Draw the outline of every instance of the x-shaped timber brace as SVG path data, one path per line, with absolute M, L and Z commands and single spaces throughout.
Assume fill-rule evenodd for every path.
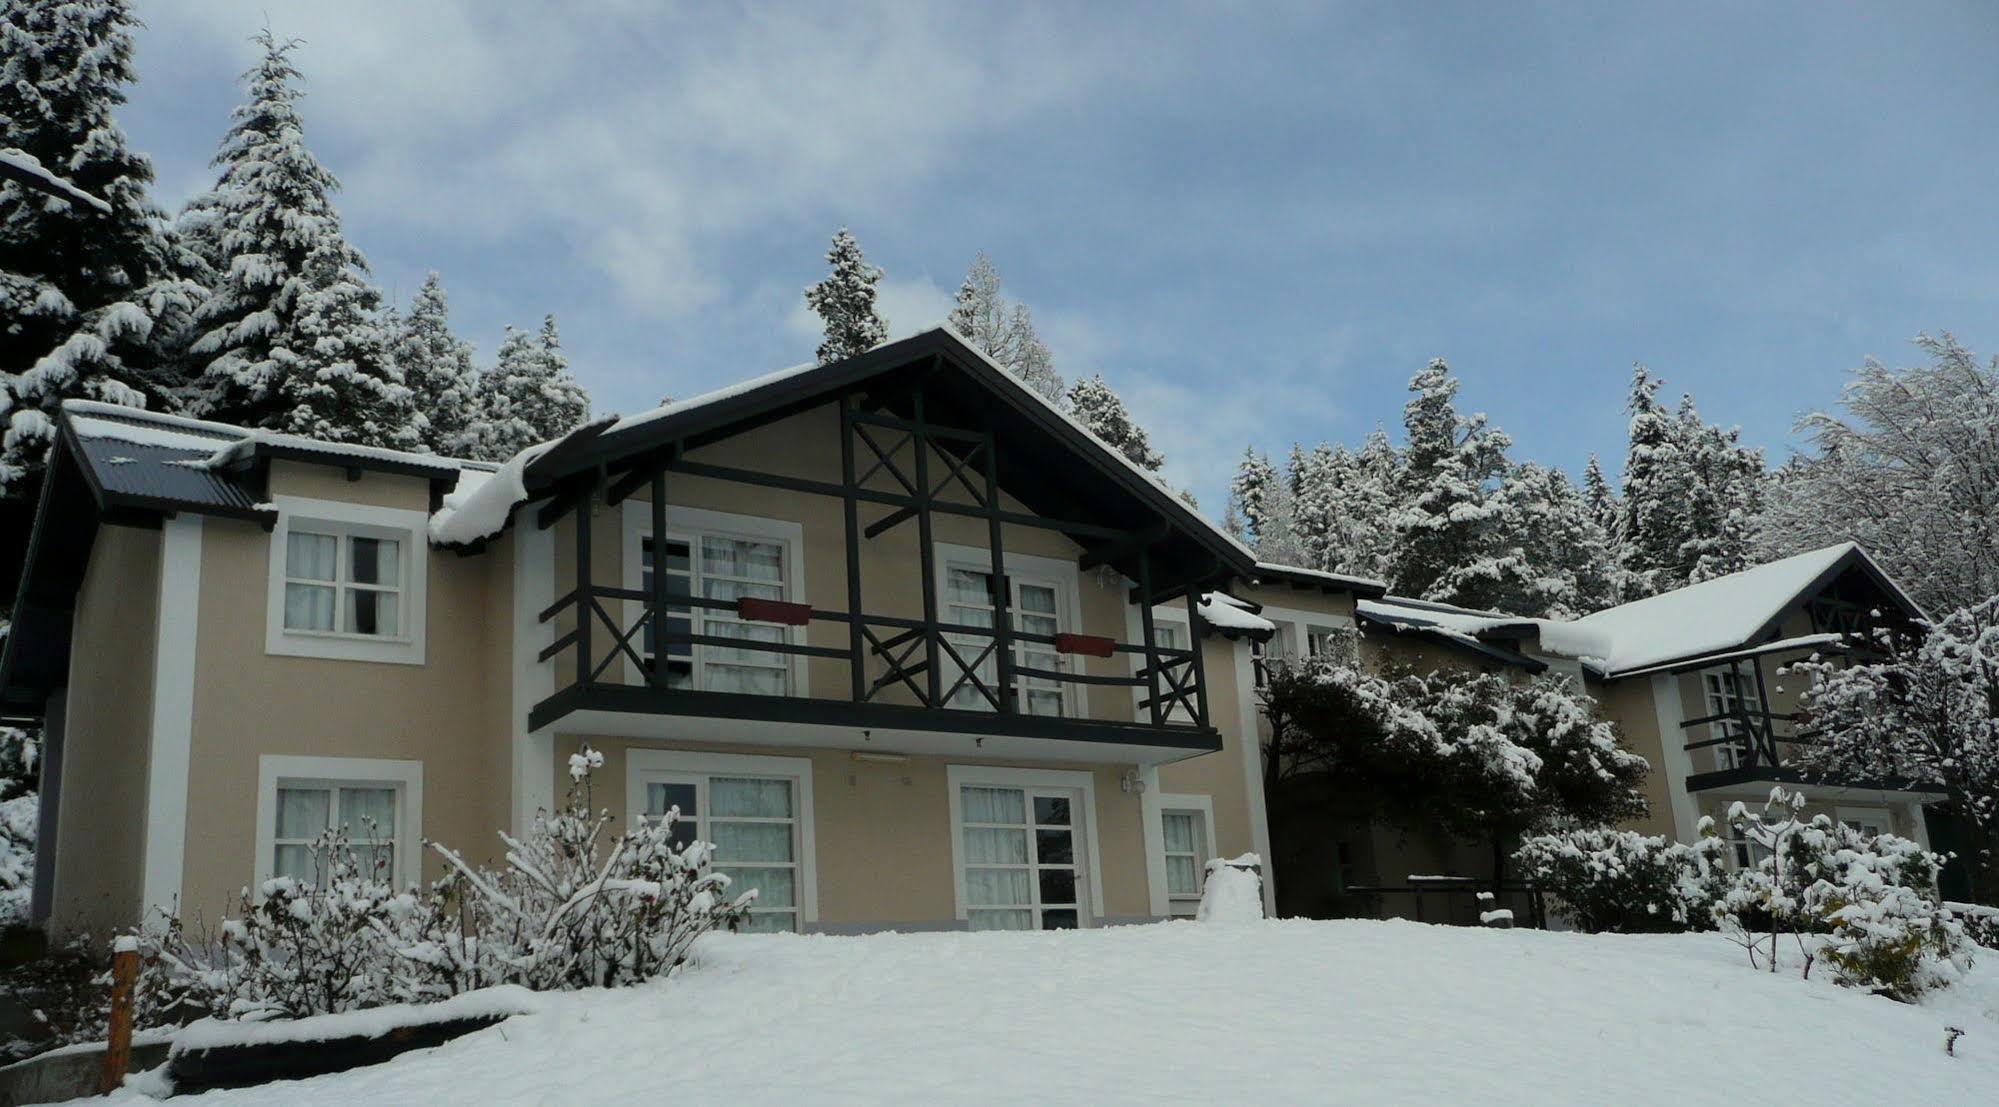
M 1210 728 L 1198 635 L 1200 578 L 1155 587 L 1149 548 L 1169 534 L 1163 519 L 1138 531 L 1009 511 L 1000 497 L 994 434 L 930 423 L 920 388 L 910 394 L 908 419 L 864 404 L 860 393 L 839 398 L 841 479 L 835 483 L 694 461 L 674 442 L 640 457 L 614 478 L 601 466 L 564 485 L 537 513 L 537 526 L 549 528 L 564 514 L 575 512 L 575 587 L 539 614 L 544 623 L 575 607 L 573 626 L 539 653 L 543 662 L 573 650 L 574 681 L 559 697 L 591 689 L 622 656 L 656 693 L 670 696 L 665 665 L 648 663 L 634 646 L 650 623 L 657 657 L 674 644 L 847 661 L 853 702 L 866 704 L 890 688 L 906 688 L 921 707 L 943 710 L 964 689 L 975 691 L 980 708 L 1004 715 L 1020 714 L 1020 678 L 1144 689 L 1138 705 L 1153 726 Z M 835 497 L 842 500 L 847 592 L 845 612 L 776 601 L 670 595 L 659 546 L 649 590 L 612 587 L 593 582 L 590 508 L 599 496 L 610 506 L 649 486 L 652 534 L 665 536 L 668 475 L 681 474 L 759 487 Z M 1031 634 L 1014 628 L 1002 532 L 1008 525 L 1056 530 L 1090 546 L 1078 561 L 1083 571 L 1121 559 L 1136 562 L 1137 579 L 1128 601 L 1139 605 L 1142 640 L 1135 644 L 1073 633 Z M 940 620 L 933 518 L 937 513 L 979 518 L 988 524 L 993 625 L 977 626 Z M 912 520 L 917 525 L 923 612 L 920 619 L 865 613 L 862 598 L 861 546 Z M 729 610 L 742 621 L 788 626 L 830 621 L 848 627 L 846 647 L 816 646 L 788 640 L 764 642 L 700 633 L 696 610 Z M 1137 675 L 1106 675 L 1022 665 L 1014 652 L 1023 642 L 1073 656 L 1140 655 Z M 1161 647 L 1152 608 L 1177 596 L 1185 602 L 1190 636 L 1184 647 Z M 628 626 L 606 601 L 637 602 L 644 612 Z M 892 509 L 863 527 L 862 504 Z M 610 643 L 601 653 L 593 647 L 599 623 Z M 996 672 L 991 684 L 979 672 L 990 659 Z M 684 630 L 670 625 L 674 614 L 685 617 Z M 869 486 L 881 476 L 894 490 Z M 947 490 L 967 499 L 942 499 Z

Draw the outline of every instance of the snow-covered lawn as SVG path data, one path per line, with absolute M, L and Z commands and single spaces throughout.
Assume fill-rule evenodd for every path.
M 1933 1003 L 1914 1008 L 1795 976 L 1752 973 L 1737 948 L 1710 936 L 1629 937 L 1447 928 L 1408 923 L 1284 921 L 1231 926 L 1183 923 L 1054 934 L 918 934 L 852 938 L 712 935 L 697 948 L 699 963 L 671 981 L 631 990 L 551 996 L 543 1011 L 386 1065 L 313 1080 L 214 1094 L 203 1100 L 247 1104 L 652 1102 L 754 1104 L 1290 1102 L 1544 1104 L 1691 1104 L 1773 1101 L 1819 1105 L 1992 1103 L 1999 1091 L 1999 954 Z M 1955 1059 L 1944 1054 L 1946 1024 L 1966 1030 Z

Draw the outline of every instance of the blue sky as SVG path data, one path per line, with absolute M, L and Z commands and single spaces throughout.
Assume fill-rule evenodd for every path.
M 847 223 L 888 276 L 882 301 L 897 332 L 941 318 L 973 252 L 988 251 L 1012 295 L 1029 303 L 1065 374 L 1100 372 L 1123 393 L 1169 457 L 1167 473 L 1218 515 L 1229 470 L 1246 443 L 1278 453 L 1294 441 L 1357 440 L 1379 421 L 1395 429 L 1409 376 L 1432 356 L 1446 356 L 1464 379 L 1463 406 L 1488 412 L 1527 456 L 1577 470 L 1591 451 L 1621 464 L 1624 392 L 1635 359 L 1781 459 L 1800 411 L 1833 402 L 1846 371 L 1868 354 L 1906 364 L 1915 332 L 1949 328 L 1975 349 L 1999 349 L 1999 143 L 1999 9 L 1987 4 L 1521 5 L 949 5 L 670 6 L 644 0 L 569 3 L 141 1 L 140 82 L 122 118 L 172 205 L 201 187 L 260 26 L 303 39 L 308 141 L 343 181 L 347 229 L 388 291 L 405 300 L 431 267 L 442 271 L 459 329 L 490 355 L 504 325 L 556 312 L 576 371 L 602 410 L 632 411 L 811 357 L 815 331 L 801 304 L 832 228 Z

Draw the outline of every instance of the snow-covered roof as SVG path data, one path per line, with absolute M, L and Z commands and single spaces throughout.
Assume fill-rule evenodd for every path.
M 1249 603 L 1223 592 L 1211 592 L 1203 595 L 1199 603 L 1199 615 L 1208 625 L 1227 636 L 1246 635 L 1256 638 L 1266 638 L 1275 632 L 1276 625 L 1255 612 Z
M 83 204 L 107 215 L 114 210 L 108 202 L 80 188 L 46 168 L 35 156 L 17 148 L 0 148 L 0 175 L 41 190 L 66 201 Z
M 1254 567 L 1259 577 L 1269 577 L 1304 582 L 1313 582 L 1356 593 L 1380 596 L 1385 594 L 1388 586 L 1385 582 L 1369 578 L 1266 561 L 1258 561 Z
M 1576 621 L 1575 626 L 1604 637 L 1611 645 L 1603 668 L 1612 676 L 1747 647 L 1804 593 L 1849 558 L 1858 558 L 1879 571 L 1856 544 L 1848 542 L 1804 553 L 1598 612 Z

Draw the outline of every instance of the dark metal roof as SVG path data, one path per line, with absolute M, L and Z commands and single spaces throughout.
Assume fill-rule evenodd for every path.
M 1472 653 L 1499 663 L 1537 673 L 1546 671 L 1547 664 L 1509 647 L 1507 643 L 1518 639 L 1510 626 L 1495 627 L 1491 641 L 1483 635 L 1476 637 L 1450 627 L 1437 619 L 1425 618 L 1421 609 L 1392 613 L 1357 609 L 1356 618 L 1363 630 L 1373 627 L 1397 634 L 1409 634 L 1447 647 Z
M 84 463 L 85 476 L 103 507 L 146 507 L 258 519 L 276 516 L 274 511 L 259 508 L 256 491 L 245 482 L 246 474 L 221 471 L 207 466 L 208 453 L 104 438 L 78 436 L 76 446 Z

